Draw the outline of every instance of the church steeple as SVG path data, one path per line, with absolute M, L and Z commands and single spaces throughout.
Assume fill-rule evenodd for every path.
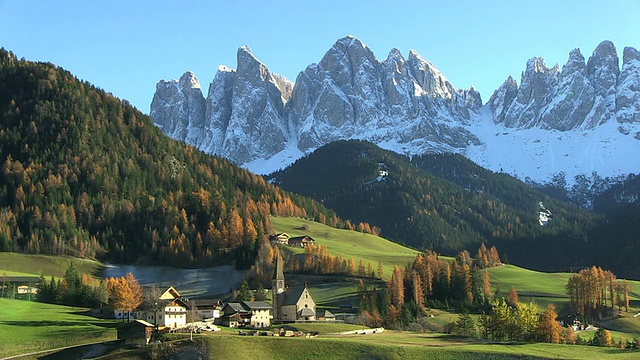
M 279 254 L 276 255 L 274 275 L 272 281 L 272 300 L 273 316 L 274 320 L 281 320 L 282 315 L 281 306 L 284 299 L 285 287 L 285 281 L 282 264 L 282 260 Z
M 282 267 L 281 258 L 279 254 L 277 255 L 276 256 L 276 260 L 274 276 L 273 280 L 283 280 L 284 282 L 284 276 Z
M 274 276 L 272 282 L 272 289 L 278 294 L 284 292 L 285 288 L 285 279 L 282 264 L 282 260 L 279 254 L 276 256 Z

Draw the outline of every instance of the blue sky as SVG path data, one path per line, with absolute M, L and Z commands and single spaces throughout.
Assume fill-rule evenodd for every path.
M 143 112 L 148 113 L 157 80 L 178 78 L 187 70 L 194 71 L 205 92 L 220 64 L 235 68 L 237 47 L 248 45 L 256 56 L 273 72 L 281 74 L 292 80 L 308 65 L 318 62 L 335 41 L 347 35 L 355 35 L 369 46 L 379 60 L 385 59 L 391 48 L 398 48 L 405 57 L 412 48 L 435 65 L 457 88 L 477 87 L 485 103 L 496 88 L 511 74 L 518 81 L 528 58 L 542 56 L 548 66 L 566 63 L 570 49 L 579 48 L 587 59 L 599 43 L 605 39 L 615 42 L 621 60 L 624 46 L 640 48 L 640 0 L 592 1 L 420 1 L 333 1 L 161 1 L 136 0 L 122 1 L 66 1 L 0 0 L 0 45 L 29 60 L 52 62 L 67 69 L 78 77 L 129 101 Z

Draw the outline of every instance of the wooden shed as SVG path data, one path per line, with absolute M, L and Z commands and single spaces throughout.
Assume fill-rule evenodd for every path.
M 117 335 L 118 339 L 124 340 L 125 344 L 142 345 L 147 345 L 150 341 L 151 337 L 154 327 L 154 325 L 150 323 L 143 320 L 136 320 L 134 321 L 123 325 L 117 329 Z

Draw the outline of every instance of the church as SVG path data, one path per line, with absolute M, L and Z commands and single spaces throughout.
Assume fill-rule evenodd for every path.
M 302 286 L 286 287 L 284 275 L 282 267 L 282 262 L 278 256 L 276 259 L 276 266 L 272 283 L 272 288 L 273 322 L 280 322 L 305 321 L 313 321 L 317 320 L 316 311 L 316 305 L 309 292 L 306 285 Z

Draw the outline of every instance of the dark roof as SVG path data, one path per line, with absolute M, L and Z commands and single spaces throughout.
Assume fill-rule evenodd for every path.
M 190 304 L 191 304 L 199 308 L 206 308 L 210 307 L 214 308 L 220 305 L 220 299 L 208 299 L 204 298 L 206 299 L 194 299 L 190 300 Z
M 185 308 L 190 308 L 190 306 L 184 301 L 179 298 L 173 300 L 168 302 L 168 303 L 166 306 L 172 305 L 170 304 L 174 303 Z
M 243 305 L 245 305 L 245 309 L 250 310 L 265 310 L 272 309 L 272 306 L 267 303 L 263 301 L 243 301 Z
M 317 312 L 318 317 L 331 318 L 335 318 L 335 315 L 328 310 L 324 309 L 318 309 Z
M 295 287 L 290 287 L 286 289 L 285 294 L 282 305 L 295 305 L 298 301 L 300 298 L 306 287 L 307 286 L 293 286 Z
M 290 237 L 289 240 L 289 242 L 293 241 L 293 242 L 297 241 L 301 241 L 305 239 L 305 238 L 309 240 L 307 241 L 316 241 L 311 237 L 306 235 L 304 236 Z
M 230 303 L 226 303 L 223 308 L 230 307 L 233 311 L 238 312 L 246 312 L 247 310 L 243 307 L 241 303 L 235 302 L 228 302 Z

